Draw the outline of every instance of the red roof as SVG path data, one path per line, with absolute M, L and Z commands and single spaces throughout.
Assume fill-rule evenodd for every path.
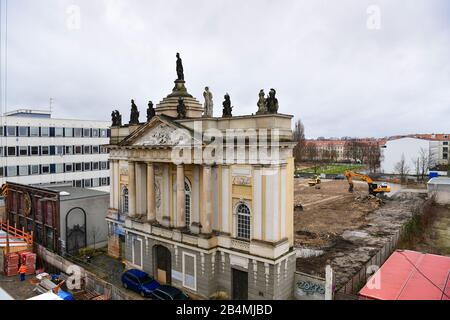
M 374 277 L 380 277 L 378 282 L 373 277 L 365 286 L 358 294 L 363 298 L 382 300 L 450 300 L 450 257 L 441 256 L 405 250 L 396 250 L 375 274 Z

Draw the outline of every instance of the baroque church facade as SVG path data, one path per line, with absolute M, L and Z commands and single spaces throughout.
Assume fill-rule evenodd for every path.
M 119 112 L 113 112 L 113 124 L 111 128 L 110 155 L 111 184 L 110 207 L 107 219 L 109 230 L 109 246 L 114 255 L 121 256 L 129 267 L 144 270 L 160 282 L 170 284 L 200 298 L 209 298 L 220 295 L 233 299 L 289 299 L 293 297 L 296 257 L 294 247 L 293 214 L 293 187 L 294 167 L 291 122 L 293 116 L 270 112 L 259 112 L 255 115 L 243 116 L 231 116 L 231 105 L 224 101 L 224 117 L 212 117 L 197 100 L 187 92 L 181 63 L 177 62 L 178 79 L 172 92 L 155 107 L 150 103 L 146 123 L 139 123 L 137 110 L 133 100 L 131 122 L 123 126 Z M 260 154 L 259 149 L 262 145 L 271 156 L 263 160 L 251 154 Z M 220 140 L 224 149 L 210 148 Z M 221 138 L 210 138 L 211 131 Z M 206 101 L 210 108 L 213 101 Z M 270 136 L 264 142 L 263 135 Z

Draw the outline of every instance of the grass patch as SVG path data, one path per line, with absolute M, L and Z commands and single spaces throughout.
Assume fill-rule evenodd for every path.
M 347 170 L 349 170 L 356 171 L 364 168 L 364 165 L 358 164 L 329 164 L 331 165 L 326 165 L 314 166 L 295 171 L 297 172 L 295 173 L 306 173 L 327 174 L 342 174 Z

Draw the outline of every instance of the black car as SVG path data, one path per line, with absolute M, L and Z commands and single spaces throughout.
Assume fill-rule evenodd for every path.
M 150 294 L 150 297 L 155 300 L 190 300 L 189 296 L 182 291 L 177 288 L 167 285 L 161 285 Z

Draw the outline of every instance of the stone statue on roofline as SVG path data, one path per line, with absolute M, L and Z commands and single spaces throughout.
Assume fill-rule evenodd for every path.
M 263 114 L 267 113 L 267 109 L 266 102 L 265 94 L 263 89 L 261 89 L 259 93 L 259 99 L 257 104 L 258 108 L 258 110 L 256 114 Z
M 147 115 L 147 122 L 148 122 L 154 117 L 156 113 L 155 114 L 155 110 L 153 106 L 153 102 L 151 101 L 150 100 L 148 104 Z
M 209 92 L 209 87 L 205 87 L 205 91 L 203 94 L 205 100 L 204 107 L 204 117 L 213 117 L 213 96 L 211 92 L 210 90 Z
M 275 89 L 270 89 L 269 95 L 266 100 L 266 104 L 268 113 L 270 113 L 274 114 L 278 113 L 278 109 L 279 107 L 277 98 L 275 97 L 276 93 Z
M 177 110 L 178 115 L 178 119 L 185 119 L 186 117 L 186 106 L 185 106 L 183 98 L 180 97 L 178 101 Z
M 177 80 L 184 81 L 184 71 L 183 67 L 182 60 L 179 53 L 176 54 L 177 59 L 176 66 L 177 76 Z
M 232 111 L 233 107 L 231 106 L 231 102 L 230 97 L 228 93 L 226 93 L 225 97 L 224 95 L 223 110 L 223 116 L 221 117 L 232 117 Z
M 119 112 L 118 110 L 114 110 L 111 115 L 112 119 L 112 126 L 121 126 L 122 124 L 122 117 Z
M 131 101 L 131 109 L 130 120 L 129 124 L 135 124 L 133 125 L 139 124 L 139 114 L 140 114 L 136 105 L 133 99 Z

